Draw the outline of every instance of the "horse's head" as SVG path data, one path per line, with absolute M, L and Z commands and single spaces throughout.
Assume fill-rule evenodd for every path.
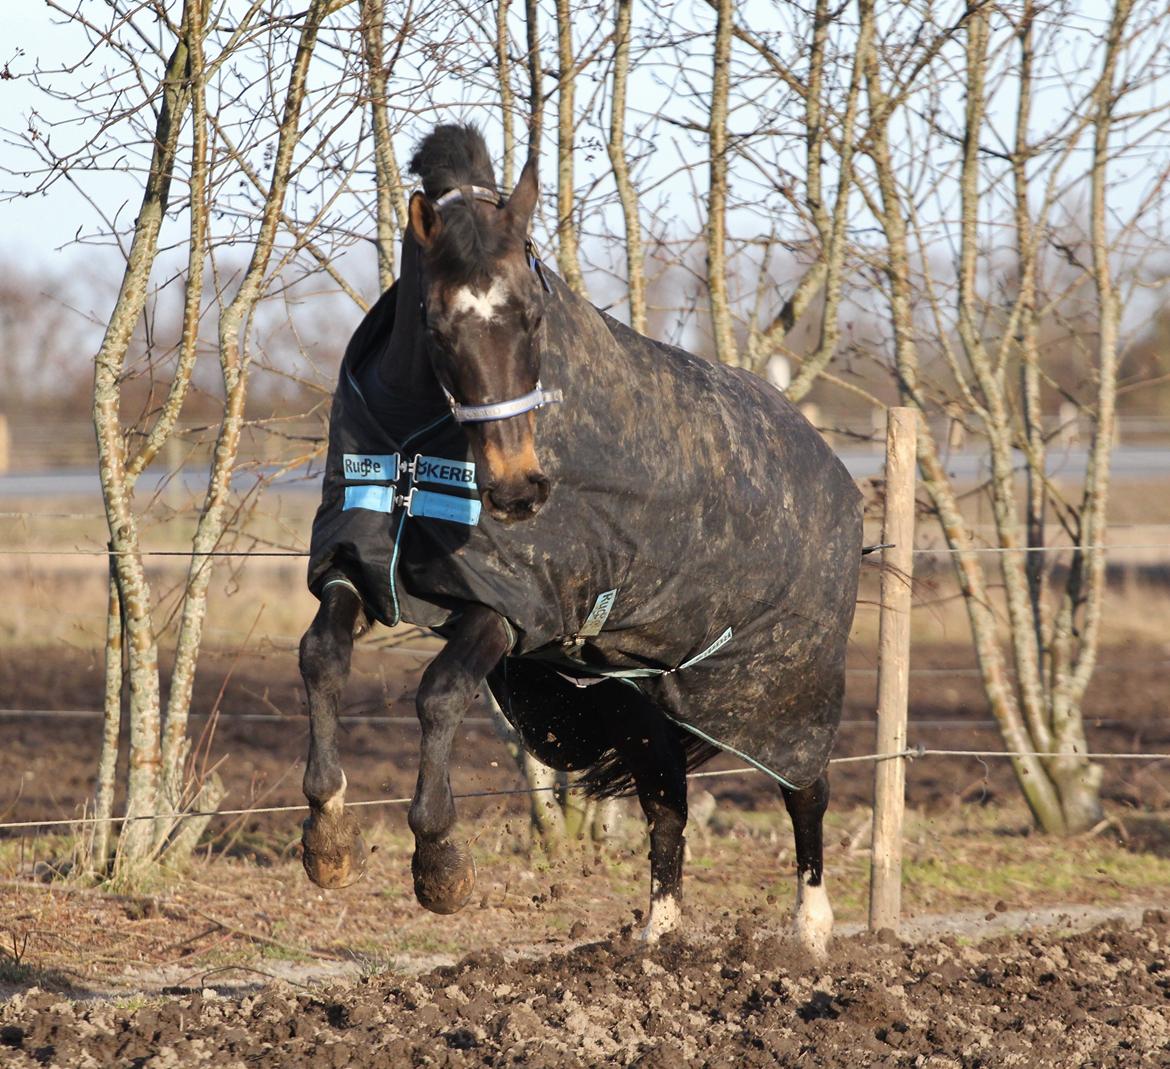
M 535 444 L 536 408 L 560 395 L 541 389 L 539 333 L 543 311 L 543 282 L 528 260 L 527 233 L 538 191 L 535 159 L 529 159 L 511 196 L 505 202 L 471 172 L 439 195 L 419 162 L 431 140 L 447 130 L 475 134 L 465 128 L 442 127 L 422 144 L 413 168 L 424 175 L 424 191 L 413 194 L 409 206 L 410 228 L 421 249 L 423 301 L 429 355 L 437 378 L 448 395 L 456 419 L 465 424 L 478 467 L 483 506 L 497 519 L 509 523 L 535 516 L 550 494 L 550 482 L 540 467 Z

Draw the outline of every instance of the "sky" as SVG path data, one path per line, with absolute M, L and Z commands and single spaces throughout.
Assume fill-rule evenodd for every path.
M 47 196 L 0 200 L 0 254 L 32 258 L 50 263 L 61 260 L 61 248 L 71 241 L 86 214 L 86 203 L 75 191 L 62 188 Z M 38 58 L 47 59 L 55 54 L 75 54 L 84 44 L 84 38 L 75 27 L 65 24 L 38 0 L 7 0 L 0 21 L 0 39 L 6 42 L 0 60 L 13 74 L 27 72 Z M 6 191 L 26 185 L 22 170 L 30 164 L 25 153 L 13 146 L 11 132 L 23 128 L 31 111 L 41 109 L 51 116 L 51 105 L 23 76 L 0 80 L 0 188 Z
M 72 244 L 78 232 L 94 225 L 95 213 L 74 185 L 60 180 L 47 195 L 11 197 L 11 190 L 29 187 L 34 180 L 26 176 L 30 157 L 15 141 L 30 112 L 40 110 L 43 126 L 59 144 L 67 142 L 69 131 L 51 128 L 51 121 L 64 115 L 62 107 L 39 93 L 27 78 L 19 76 L 38 64 L 50 68 L 62 58 L 80 55 L 85 43 L 83 34 L 65 19 L 53 13 L 42 0 L 5 0 L 0 29 L 5 51 L 0 52 L 0 71 L 6 66 L 16 77 L 0 78 L 0 189 L 10 193 L 0 200 L 0 257 L 49 265 L 66 263 L 79 252 Z M 86 187 L 107 212 L 133 211 L 141 191 L 135 176 L 87 175 Z M 1081 0 L 1079 7 L 1084 18 L 1106 18 L 1111 0 Z M 767 0 L 754 15 L 756 25 L 763 25 L 758 17 L 774 9 L 774 0 Z M 551 193 L 552 174 L 548 173 L 545 182 L 546 199 Z M 84 9 L 86 3 L 105 8 L 94 0 L 78 0 Z M 599 162 L 608 166 L 602 151 Z

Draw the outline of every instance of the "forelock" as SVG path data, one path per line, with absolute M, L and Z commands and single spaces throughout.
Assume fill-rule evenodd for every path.
M 410 169 L 422 182 L 425 194 L 432 200 L 455 188 L 474 185 L 497 191 L 491 159 L 481 133 L 472 125 L 444 124 L 437 127 L 418 144 L 410 162 Z
M 479 216 L 473 202 L 457 200 L 447 204 L 442 210 L 443 224 L 427 252 L 428 262 L 445 282 L 452 285 L 469 285 L 482 290 L 487 288 L 498 271 L 499 262 L 516 250 L 519 243 L 508 227 L 491 225 Z

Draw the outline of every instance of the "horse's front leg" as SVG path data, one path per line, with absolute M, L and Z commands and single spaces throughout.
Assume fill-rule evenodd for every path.
M 303 824 L 303 864 L 308 877 L 319 886 L 332 889 L 347 886 L 363 876 L 365 868 L 365 849 L 356 820 L 344 808 L 346 778 L 340 763 L 336 738 L 337 716 L 342 688 L 348 676 L 354 636 L 364 622 L 361 600 L 349 582 L 337 576 L 324 587 L 319 611 L 300 643 L 300 668 L 307 689 L 310 718 L 310 747 L 302 786 L 310 807 L 310 814 Z
M 793 825 L 797 865 L 796 934 L 802 945 L 817 961 L 825 958 L 834 918 L 823 881 L 823 817 L 829 803 L 829 787 L 827 775 L 823 775 L 808 787 L 800 790 L 782 789 L 785 804 Z
M 491 609 L 473 605 L 464 612 L 446 646 L 425 670 L 415 703 L 421 727 L 421 749 L 417 784 L 408 819 L 416 840 L 412 868 L 416 899 L 426 908 L 441 915 L 455 912 L 467 902 L 474 888 L 475 868 L 468 848 L 448 839 L 457 817 L 449 781 L 449 765 L 453 739 L 476 690 L 510 647 L 509 631 L 504 619 Z

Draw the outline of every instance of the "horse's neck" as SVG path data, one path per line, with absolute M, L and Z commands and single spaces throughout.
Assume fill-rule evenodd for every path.
M 404 242 L 392 325 L 389 338 L 376 347 L 377 359 L 372 362 L 370 386 L 380 393 L 399 402 L 416 403 L 421 410 L 445 407 L 446 403 L 427 354 L 420 313 L 421 299 L 417 246 L 409 235 Z

